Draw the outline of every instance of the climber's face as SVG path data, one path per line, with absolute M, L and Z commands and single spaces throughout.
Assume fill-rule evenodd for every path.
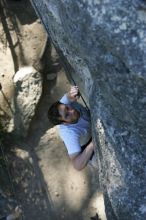
M 68 124 L 77 123 L 78 120 L 80 116 L 79 112 L 74 108 L 69 105 L 64 104 L 60 104 L 58 108 L 59 114 L 60 114 L 60 118 L 59 118 L 63 123 L 64 124 Z

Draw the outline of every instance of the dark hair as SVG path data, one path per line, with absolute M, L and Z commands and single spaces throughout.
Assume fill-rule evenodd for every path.
M 63 122 L 59 119 L 60 115 L 58 109 L 59 105 L 62 104 L 60 101 L 58 101 L 53 104 L 51 106 L 48 111 L 48 118 L 52 124 L 57 125 L 62 123 Z

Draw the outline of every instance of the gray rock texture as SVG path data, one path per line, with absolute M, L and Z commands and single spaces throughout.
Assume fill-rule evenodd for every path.
M 93 129 L 93 137 L 96 143 L 99 178 L 100 184 L 105 196 L 105 202 L 107 219 L 111 220 L 115 219 L 122 220 L 144 220 L 146 217 L 146 109 L 146 9 L 146 0 L 112 0 L 77 0 L 32 0 L 33 5 L 41 19 L 49 35 L 58 51 L 62 57 L 68 71 L 79 87 L 91 110 Z
M 14 81 L 15 87 L 14 98 L 14 102 L 13 106 L 14 110 L 13 115 L 13 122 L 11 125 L 11 129 L 20 136 L 24 137 L 28 134 L 28 130 L 32 119 L 35 113 L 36 107 L 41 96 L 42 92 L 42 83 L 41 74 L 36 70 L 33 67 L 29 66 L 31 67 L 26 67 L 20 68 L 20 70 L 15 74 Z

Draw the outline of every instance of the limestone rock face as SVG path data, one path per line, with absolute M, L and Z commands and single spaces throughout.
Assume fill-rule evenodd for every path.
M 36 71 L 33 67 L 23 67 L 15 74 L 14 81 L 15 86 L 14 103 L 14 115 L 13 120 L 14 126 L 14 130 L 18 135 L 26 137 L 30 123 L 35 113 L 35 110 L 39 100 L 42 93 L 42 81 L 40 73 Z
M 111 220 L 115 219 L 124 220 L 144 220 L 146 215 L 146 110 L 146 13 L 146 1 L 142 0 L 118 0 L 114 1 L 104 0 L 91 1 L 87 0 L 80 0 L 76 1 L 72 0 L 32 0 L 33 5 L 43 22 L 48 33 L 62 57 L 67 69 L 79 87 L 91 110 L 93 130 L 93 137 L 97 145 L 98 168 L 100 185 L 104 192 L 107 218 Z

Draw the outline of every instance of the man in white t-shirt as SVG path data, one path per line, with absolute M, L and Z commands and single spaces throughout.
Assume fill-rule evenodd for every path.
M 82 170 L 87 164 L 92 157 L 94 152 L 94 149 L 93 144 L 91 138 L 91 127 L 90 114 L 88 110 L 80 104 L 77 102 L 78 94 L 78 88 L 77 86 L 73 86 L 68 93 L 63 96 L 60 101 L 55 102 L 50 108 L 48 112 L 48 117 L 51 122 L 55 125 L 59 125 L 59 133 L 61 138 L 64 142 L 68 152 L 70 158 L 73 164 L 74 168 L 78 170 Z

